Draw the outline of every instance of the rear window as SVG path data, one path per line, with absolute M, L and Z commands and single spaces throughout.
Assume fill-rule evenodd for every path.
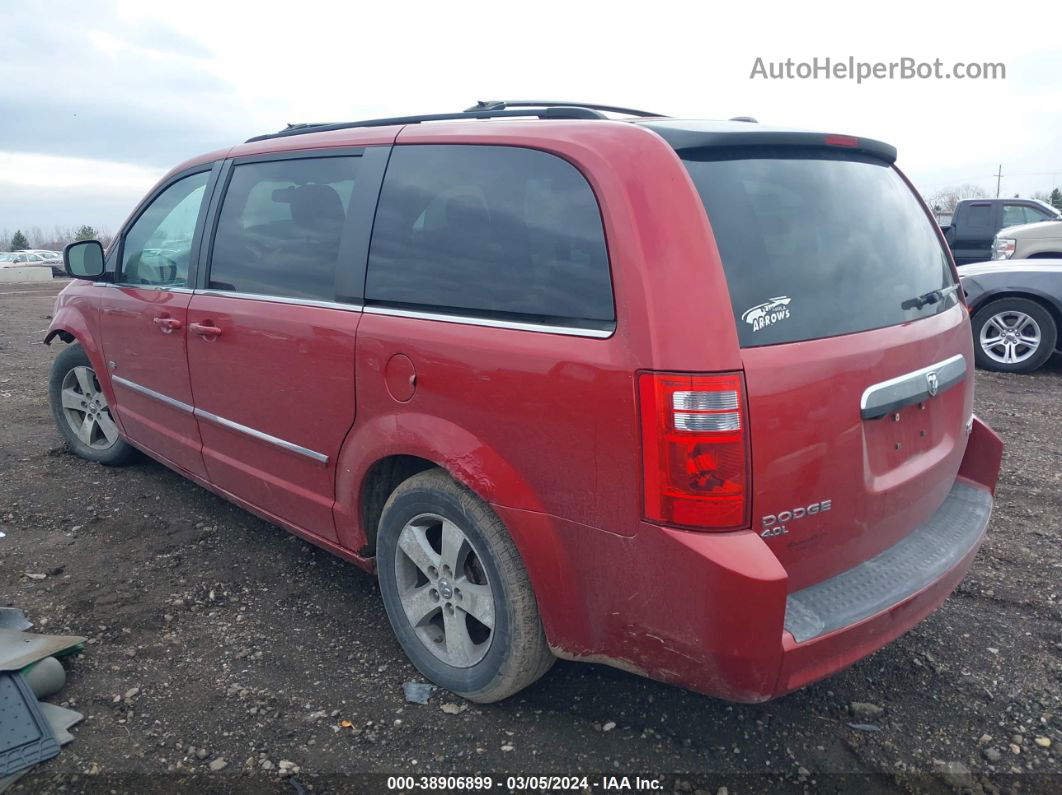
M 878 160 L 853 153 L 784 149 L 715 149 L 680 153 L 705 206 L 723 261 L 742 347 L 752 347 L 842 335 L 926 318 L 955 304 L 954 290 L 927 300 L 923 297 L 954 284 L 947 257 L 932 224 L 910 189 L 892 168 Z

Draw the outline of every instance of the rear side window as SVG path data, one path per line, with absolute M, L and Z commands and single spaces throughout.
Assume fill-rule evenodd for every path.
M 273 296 L 332 301 L 335 297 L 335 275 L 344 238 L 348 210 L 360 156 L 342 156 L 245 163 L 234 166 L 220 214 L 212 252 L 209 282 L 209 289 Z
M 464 315 L 592 327 L 610 324 L 615 320 L 608 259 L 600 214 L 595 196 L 583 176 L 568 162 L 541 151 L 505 146 L 419 145 L 394 148 L 379 199 L 370 251 L 366 287 L 366 302 Z
M 994 226 L 994 208 L 988 204 L 976 204 L 970 206 L 966 218 L 967 228 L 970 234 L 991 234 L 995 231 Z
M 927 317 L 955 304 L 954 291 L 928 296 L 954 284 L 948 260 L 931 221 L 908 186 L 890 166 L 868 157 L 815 150 L 746 150 L 703 150 L 680 153 L 703 200 L 723 261 L 741 344 L 747 347 L 829 337 L 887 326 Z

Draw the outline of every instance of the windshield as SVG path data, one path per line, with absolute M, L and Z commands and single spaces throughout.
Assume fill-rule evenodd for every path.
M 921 319 L 939 313 L 957 303 L 951 269 L 933 223 L 897 171 L 879 160 L 853 153 L 836 153 L 831 150 L 756 147 L 748 149 L 709 149 L 679 152 L 704 203 L 722 258 L 743 348 L 835 336 Z
M 1037 199 L 1034 201 L 1053 217 L 1056 219 L 1062 217 L 1062 211 L 1047 203 L 1041 200 Z

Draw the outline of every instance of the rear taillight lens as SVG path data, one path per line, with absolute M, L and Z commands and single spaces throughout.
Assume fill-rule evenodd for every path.
M 748 463 L 748 429 L 742 375 L 738 373 L 699 375 L 654 372 L 640 374 L 638 382 L 642 428 L 645 515 L 648 521 L 712 530 L 729 530 L 747 525 Z

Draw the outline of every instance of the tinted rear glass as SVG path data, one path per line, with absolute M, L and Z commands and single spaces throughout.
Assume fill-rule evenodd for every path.
M 933 303 L 911 300 L 954 284 L 946 255 L 933 226 L 908 186 L 892 168 L 872 158 L 817 150 L 704 150 L 680 153 L 704 203 L 723 261 L 742 346 L 749 347 L 835 336 L 912 321 L 941 312 L 957 300 L 953 292 Z
M 993 215 L 994 217 L 994 207 L 988 204 L 978 204 L 970 206 L 966 219 L 967 229 L 969 233 L 983 234 L 992 234 L 994 230 Z
M 595 196 L 582 174 L 565 160 L 545 152 L 507 146 L 413 145 L 394 147 L 378 203 L 368 264 L 366 300 L 373 303 L 469 315 L 577 326 L 609 325 L 615 318 L 608 258 L 599 208 Z

